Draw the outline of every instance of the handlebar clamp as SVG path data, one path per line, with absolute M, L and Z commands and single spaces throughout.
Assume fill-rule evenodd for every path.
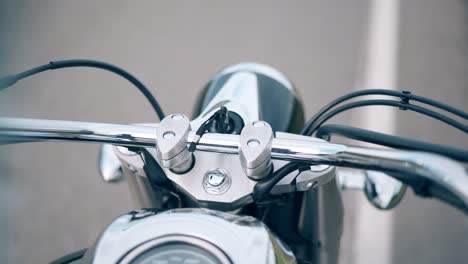
M 271 155 L 273 136 L 273 132 L 271 127 L 267 122 L 261 121 L 256 121 L 248 124 L 244 127 L 240 135 L 240 143 L 239 147 L 240 159 L 242 167 L 247 176 L 255 180 L 259 180 L 264 178 L 270 174 L 272 170 Z
M 182 173 L 188 170 L 193 165 L 193 155 L 188 151 L 186 139 L 191 129 L 189 118 L 181 114 L 174 114 L 164 118 L 156 129 L 157 147 L 157 157 L 159 162 L 163 167 L 168 168 L 177 173 Z

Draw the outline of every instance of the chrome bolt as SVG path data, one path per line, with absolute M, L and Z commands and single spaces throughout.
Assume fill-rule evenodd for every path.
M 247 143 L 248 147 L 253 148 L 255 148 L 259 146 L 260 144 L 261 143 L 257 140 L 255 139 L 251 139 L 247 141 Z
M 167 140 L 171 140 L 175 137 L 175 133 L 171 131 L 168 131 L 163 134 L 163 138 Z
M 311 182 L 307 183 L 305 187 L 307 188 L 305 189 L 310 189 L 314 184 L 314 182 Z
M 218 168 L 208 171 L 205 175 L 203 181 L 203 186 L 206 192 L 210 194 L 217 195 L 224 193 L 228 190 L 231 184 L 231 180 L 227 172 L 223 169 Z
M 214 171 L 209 172 L 207 182 L 210 185 L 214 187 L 218 187 L 219 186 L 225 181 L 226 175 L 222 172 L 218 170 L 214 170 Z
M 256 127 L 262 127 L 266 125 L 264 121 L 257 121 L 253 123 L 253 126 Z
M 184 116 L 179 114 L 175 114 L 170 117 L 175 120 L 180 120 L 184 118 Z

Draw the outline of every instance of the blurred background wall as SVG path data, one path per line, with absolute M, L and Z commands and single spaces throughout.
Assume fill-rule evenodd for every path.
M 167 113 L 179 112 L 190 115 L 196 94 L 210 77 L 224 66 L 242 61 L 256 61 L 271 65 L 286 73 L 295 84 L 303 97 L 308 117 L 327 102 L 356 88 L 368 19 L 369 1 L 361 0 L 344 1 L 330 0 L 304 1 L 169 1 L 46 1 L 18 0 L 0 2 L 0 75 L 17 72 L 54 60 L 73 58 L 86 58 L 106 61 L 120 66 L 133 73 L 151 88 Z M 0 147 L 0 263 L 45 263 L 59 256 L 88 246 L 113 218 L 134 208 L 125 184 L 110 185 L 102 182 L 97 173 L 97 146 L 84 144 L 37 143 Z M 468 17 L 466 1 L 413 0 L 401 2 L 400 9 L 398 87 L 448 103 L 467 110 L 468 94 Z M 122 79 L 106 72 L 90 69 L 67 69 L 41 74 L 23 81 L 0 94 L 0 115 L 7 116 L 126 123 L 149 122 L 158 120 L 149 105 L 137 91 Z M 464 215 L 436 201 L 415 198 L 410 190 L 403 202 L 392 215 L 391 263 L 465 263 L 468 258 L 468 220 Z M 341 263 L 355 263 L 356 244 L 364 250 L 373 243 L 387 239 L 376 221 L 360 218 L 357 207 L 373 210 L 360 193 L 345 193 L 343 197 L 346 208 L 346 223 L 342 246 Z M 405 112 L 397 114 L 396 130 L 399 135 L 467 148 L 467 136 L 427 118 Z M 357 243 L 361 235 L 354 228 L 359 220 L 377 231 L 372 241 Z M 333 122 L 346 124 L 351 116 L 345 114 Z M 380 259 L 369 249 L 369 259 Z M 359 256 L 359 262 L 367 262 Z M 353 115 L 362 113 L 358 109 Z

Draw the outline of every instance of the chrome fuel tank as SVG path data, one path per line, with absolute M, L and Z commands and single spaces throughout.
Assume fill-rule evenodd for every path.
M 276 236 L 261 222 L 251 216 L 240 216 L 207 209 L 176 209 L 160 212 L 156 210 L 142 210 L 134 211 L 119 217 L 104 231 L 93 247 L 88 250 L 82 263 L 217 263 L 221 264 L 230 263 L 264 263 L 268 264 L 279 263 L 296 263 L 294 256 Z

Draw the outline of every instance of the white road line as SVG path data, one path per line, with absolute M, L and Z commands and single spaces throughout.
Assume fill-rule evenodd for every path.
M 364 48 L 364 57 L 360 79 L 358 79 L 356 89 L 382 88 L 389 89 L 397 89 L 397 75 L 399 28 L 399 0 L 371 0 L 367 37 Z M 371 206 L 362 195 L 357 207 L 355 223 L 353 234 L 353 263 L 392 263 L 393 223 L 393 213 L 379 211 Z M 369 107 L 360 114 L 354 124 L 364 128 L 392 134 L 396 129 L 395 119 L 396 109 L 388 107 Z

